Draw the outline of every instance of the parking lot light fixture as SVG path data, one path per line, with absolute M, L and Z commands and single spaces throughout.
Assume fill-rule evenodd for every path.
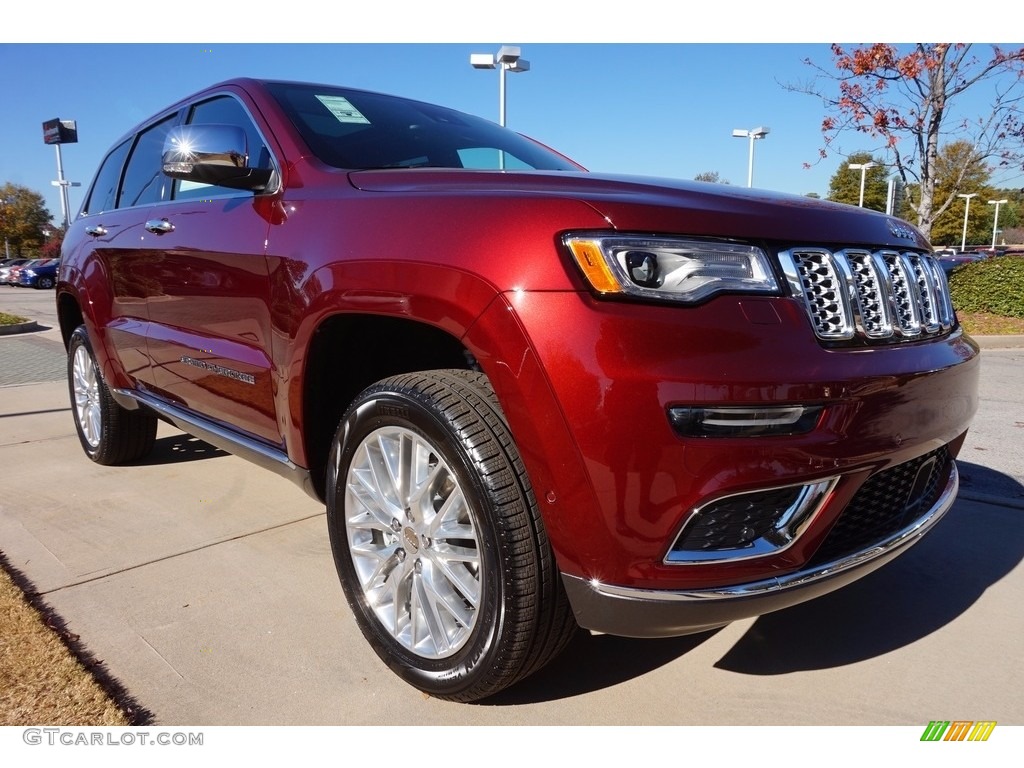
M 965 199 L 965 208 L 963 230 L 962 235 L 961 254 L 966 250 L 966 238 L 968 223 L 968 216 L 970 199 L 978 195 L 978 193 L 971 193 L 967 194 L 958 194 L 958 197 Z
M 993 226 L 992 241 L 991 246 L 994 250 L 996 244 L 996 240 L 998 225 L 999 209 L 1000 205 L 1008 204 L 1008 199 L 1004 199 L 1000 200 L 992 200 L 988 201 L 988 204 L 996 206 Z
M 471 54 L 470 59 L 471 66 L 478 69 L 499 69 L 499 123 L 503 128 L 506 124 L 506 92 L 505 75 L 506 71 L 517 72 L 524 72 L 529 71 L 530 65 L 528 61 L 521 58 L 521 48 L 517 46 L 502 45 L 496 54 Z
M 859 207 L 863 208 L 866 172 L 870 169 L 877 166 L 878 164 L 872 161 L 864 163 L 852 163 L 847 166 L 851 170 L 860 170 L 861 173 L 859 199 Z
M 754 144 L 755 140 L 765 138 L 770 131 L 769 127 L 760 126 L 751 130 L 737 129 L 732 130 L 732 136 L 739 138 L 749 138 L 748 180 L 748 188 L 752 187 L 753 169 Z

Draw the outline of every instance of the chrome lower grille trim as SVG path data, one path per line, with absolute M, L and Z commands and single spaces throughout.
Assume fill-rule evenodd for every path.
M 817 337 L 824 341 L 840 342 L 858 339 L 877 342 L 909 340 L 938 335 L 949 331 L 955 321 L 946 278 L 934 258 L 928 254 L 883 249 L 875 251 L 857 248 L 831 250 L 821 247 L 809 246 L 793 248 L 780 252 L 779 259 L 793 295 L 802 298 Z
M 588 582 L 591 589 L 605 595 L 628 599 L 659 602 L 676 602 L 730 600 L 739 600 L 797 589 L 838 576 L 899 552 L 915 543 L 944 517 L 955 501 L 959 484 L 959 475 L 955 464 L 950 462 L 946 484 L 931 507 L 901 530 L 874 544 L 854 553 L 792 573 L 760 581 L 717 588 L 673 591 L 644 589 L 606 584 L 594 579 Z

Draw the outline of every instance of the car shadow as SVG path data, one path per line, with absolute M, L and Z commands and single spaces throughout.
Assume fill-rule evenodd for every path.
M 1019 501 L 1024 489 L 1015 479 L 982 466 L 959 462 L 960 471 L 972 489 L 997 490 L 1015 506 L 1004 506 L 988 501 L 973 501 L 966 493 L 923 540 L 893 562 L 845 588 L 806 603 L 758 618 L 746 633 L 715 666 L 721 669 L 753 675 L 769 675 L 836 667 L 878 656 L 922 639 L 959 617 L 991 586 L 1004 577 L 1024 559 L 1024 512 Z
M 476 703 L 482 706 L 511 706 L 560 700 L 614 686 L 647 673 L 659 667 L 672 662 L 693 650 L 720 631 L 716 629 L 682 637 L 653 639 L 640 639 L 591 634 L 584 630 L 579 630 L 563 653 L 551 664 L 515 686 Z
M 141 459 L 131 464 L 135 466 L 152 466 L 178 463 L 216 458 L 230 455 L 229 453 L 190 435 L 184 433 L 158 438 L 155 442 L 152 451 Z

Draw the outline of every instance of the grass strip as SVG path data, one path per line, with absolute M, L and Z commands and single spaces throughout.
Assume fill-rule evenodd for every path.
M 139 706 L 107 672 L 103 664 L 84 649 L 77 636 L 70 632 L 62 621 L 36 594 L 30 583 L 0 554 L 0 726 L 54 725 L 67 726 L 112 726 L 147 725 L 151 723 L 151 714 Z

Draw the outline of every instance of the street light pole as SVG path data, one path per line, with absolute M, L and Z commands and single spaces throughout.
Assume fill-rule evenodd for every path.
M 958 194 L 958 197 L 965 199 L 965 208 L 963 230 L 962 235 L 961 254 L 966 250 L 966 238 L 968 223 L 968 216 L 970 199 L 978 195 L 978 193 L 971 193 L 967 194 Z
M 994 250 L 996 243 L 996 238 L 998 226 L 999 206 L 1008 203 L 1008 199 L 1003 199 L 994 201 L 990 200 L 987 204 L 996 205 L 993 228 L 992 241 L 991 245 Z
M 6 261 L 10 259 L 9 246 L 7 234 L 6 230 L 7 226 L 6 219 L 6 213 L 5 211 L 4 220 L 4 235 L 5 257 Z M 8 200 L 4 199 L 0 199 L 0 206 L 6 209 L 8 205 Z
M 61 143 L 77 143 L 78 139 L 76 121 L 64 120 L 58 118 L 43 122 L 43 131 L 44 143 L 54 145 L 56 150 L 57 169 L 58 179 L 50 183 L 59 188 L 62 212 L 62 229 L 66 232 L 69 226 L 71 213 L 67 188 L 80 186 L 79 182 L 72 182 L 65 179 L 62 160 Z
M 857 163 L 852 163 L 847 166 L 851 170 L 860 170 L 861 174 L 859 200 L 859 207 L 863 208 L 865 186 L 866 172 L 878 164 L 870 160 L 869 162 L 859 164 Z
M 506 127 L 506 71 L 517 72 L 524 72 L 529 71 L 530 65 L 528 61 L 521 58 L 521 48 L 517 46 L 509 46 L 503 45 L 496 54 L 471 54 L 470 59 L 471 66 L 478 69 L 499 69 L 499 123 L 502 127 Z
M 749 138 L 748 177 L 748 188 L 752 187 L 753 169 L 754 145 L 755 140 L 765 138 L 770 131 L 768 127 L 761 126 L 754 129 L 747 130 L 741 129 L 735 129 L 731 132 L 733 137 L 742 138 Z

